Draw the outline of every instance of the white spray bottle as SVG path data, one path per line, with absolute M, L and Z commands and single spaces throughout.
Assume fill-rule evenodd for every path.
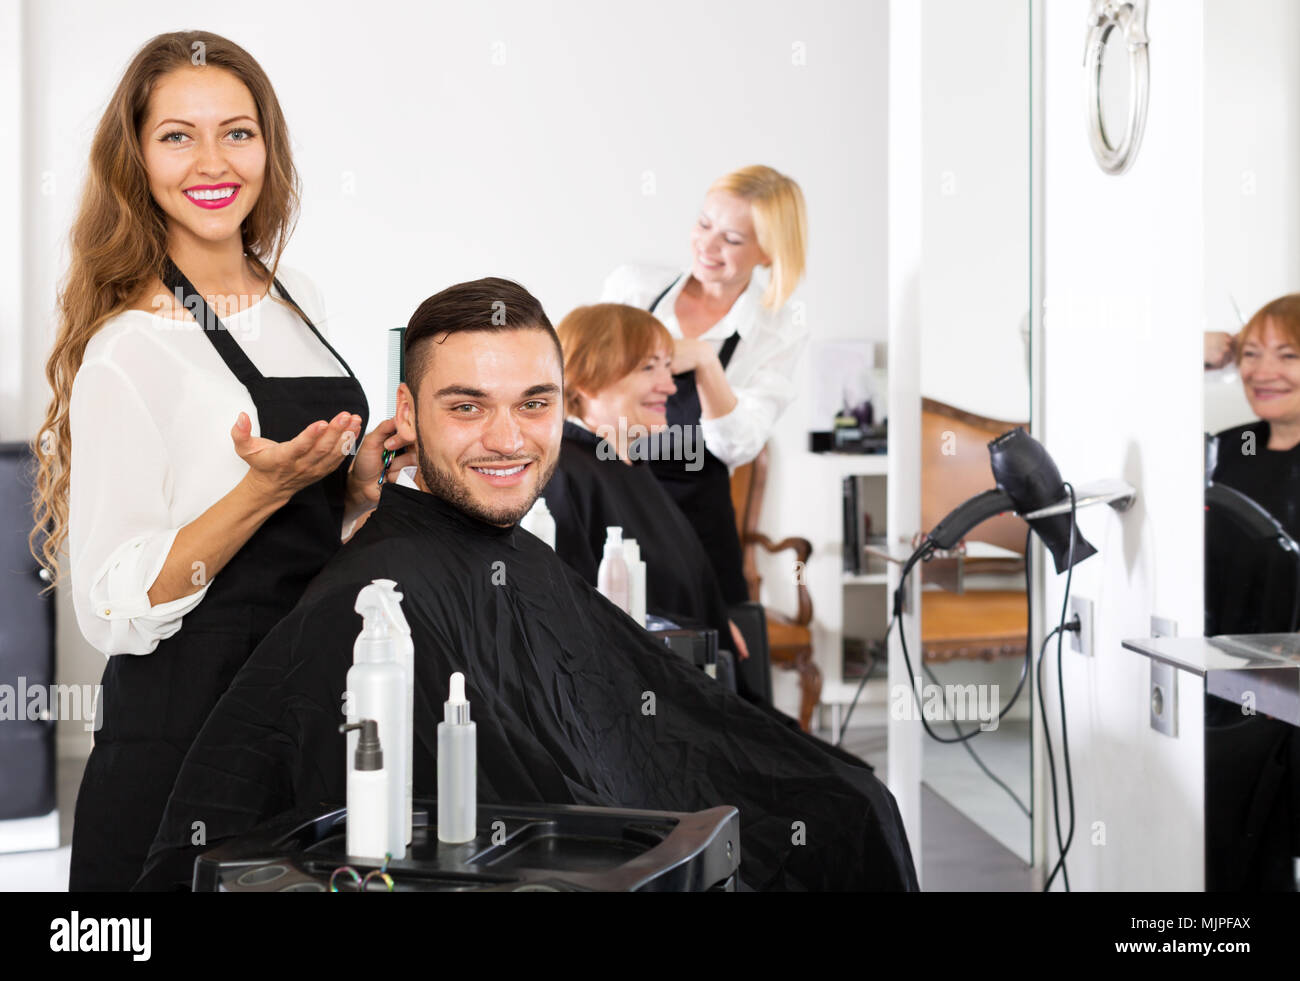
M 437 726 L 438 753 L 437 760 L 438 807 L 437 832 L 440 841 L 450 843 L 466 843 L 477 836 L 477 797 L 476 724 L 470 720 L 470 707 L 465 695 L 464 673 L 456 672 L 451 675 L 449 697 L 444 706 L 445 720 Z
M 413 830 L 412 811 L 413 777 L 414 666 L 414 647 L 409 625 L 405 618 L 400 605 L 403 595 L 399 590 L 396 582 L 388 579 L 376 579 L 372 584 L 384 591 L 388 621 L 395 632 L 395 648 L 396 658 L 406 675 L 407 719 L 405 737 L 405 842 L 409 845 L 412 840 Z
M 349 723 L 371 718 L 375 721 L 384 753 L 390 796 L 387 812 L 389 823 L 389 851 L 395 859 L 405 857 L 410 807 L 409 785 L 406 781 L 412 745 L 413 726 L 409 708 L 408 672 L 403 669 L 397 656 L 401 634 L 398 624 L 406 626 L 398 604 L 400 597 L 385 580 L 362 587 L 354 609 L 363 616 L 363 628 L 354 645 L 354 663 L 346 678 Z M 354 759 L 357 747 L 357 731 L 348 732 L 348 760 Z
M 617 606 L 630 614 L 629 575 L 628 566 L 624 556 L 621 526 L 608 526 L 602 561 L 598 569 L 597 582 L 598 591 Z

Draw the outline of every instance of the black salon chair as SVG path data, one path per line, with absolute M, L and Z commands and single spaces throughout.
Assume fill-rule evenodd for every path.
M 764 607 L 759 603 L 753 601 L 732 606 L 729 611 L 730 617 L 738 627 L 745 641 L 749 655 L 748 659 L 736 661 L 736 686 L 738 691 L 755 700 L 759 700 L 768 705 L 772 705 L 773 695 L 770 662 L 770 650 L 767 629 L 767 615 Z
M 1300 546 L 1272 514 L 1239 490 L 1209 481 L 1205 490 L 1205 635 L 1293 632 L 1300 626 Z
M 27 444 L 0 443 L 0 683 L 20 695 L 24 685 L 29 692 L 39 686 L 52 691 L 55 663 L 55 627 L 53 593 L 41 593 L 44 586 L 39 567 L 28 548 L 27 538 L 31 525 L 32 474 L 35 461 Z M 14 704 L 20 717 L 0 722 L 0 820 L 47 816 L 56 806 L 55 762 L 55 722 L 51 719 L 26 719 L 27 704 Z

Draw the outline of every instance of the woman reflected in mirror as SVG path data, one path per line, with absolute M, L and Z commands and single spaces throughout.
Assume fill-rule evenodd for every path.
M 1237 336 L 1233 354 L 1246 398 L 1257 421 L 1218 432 L 1216 462 L 1209 479 L 1240 492 L 1266 510 L 1293 539 L 1300 540 L 1300 293 L 1272 300 L 1252 317 Z M 1208 634 L 1282 632 L 1290 630 L 1296 598 L 1296 560 L 1273 542 L 1251 541 L 1235 523 L 1212 511 L 1206 513 L 1206 628 Z

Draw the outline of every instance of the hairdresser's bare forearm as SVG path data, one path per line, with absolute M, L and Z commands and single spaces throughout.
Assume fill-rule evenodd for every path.
M 700 398 L 702 418 L 707 419 L 721 418 L 731 412 L 737 406 L 737 399 L 725 376 L 725 370 L 715 357 L 698 365 L 695 372 L 697 387 Z
M 276 495 L 259 490 L 250 475 L 246 475 L 233 489 L 194 520 L 179 530 L 162 569 L 148 593 L 150 604 L 156 605 L 194 594 L 221 570 L 267 519 L 289 499 L 282 494 Z

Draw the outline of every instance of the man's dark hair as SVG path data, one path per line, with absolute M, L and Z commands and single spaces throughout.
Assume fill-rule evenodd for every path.
M 437 343 L 454 333 L 469 331 L 496 332 L 529 329 L 543 330 L 552 338 L 562 372 L 564 357 L 560 341 L 540 302 L 520 284 L 500 277 L 488 277 L 449 287 L 423 301 L 408 322 L 403 341 L 406 382 L 414 395 L 432 352 L 431 343 Z

